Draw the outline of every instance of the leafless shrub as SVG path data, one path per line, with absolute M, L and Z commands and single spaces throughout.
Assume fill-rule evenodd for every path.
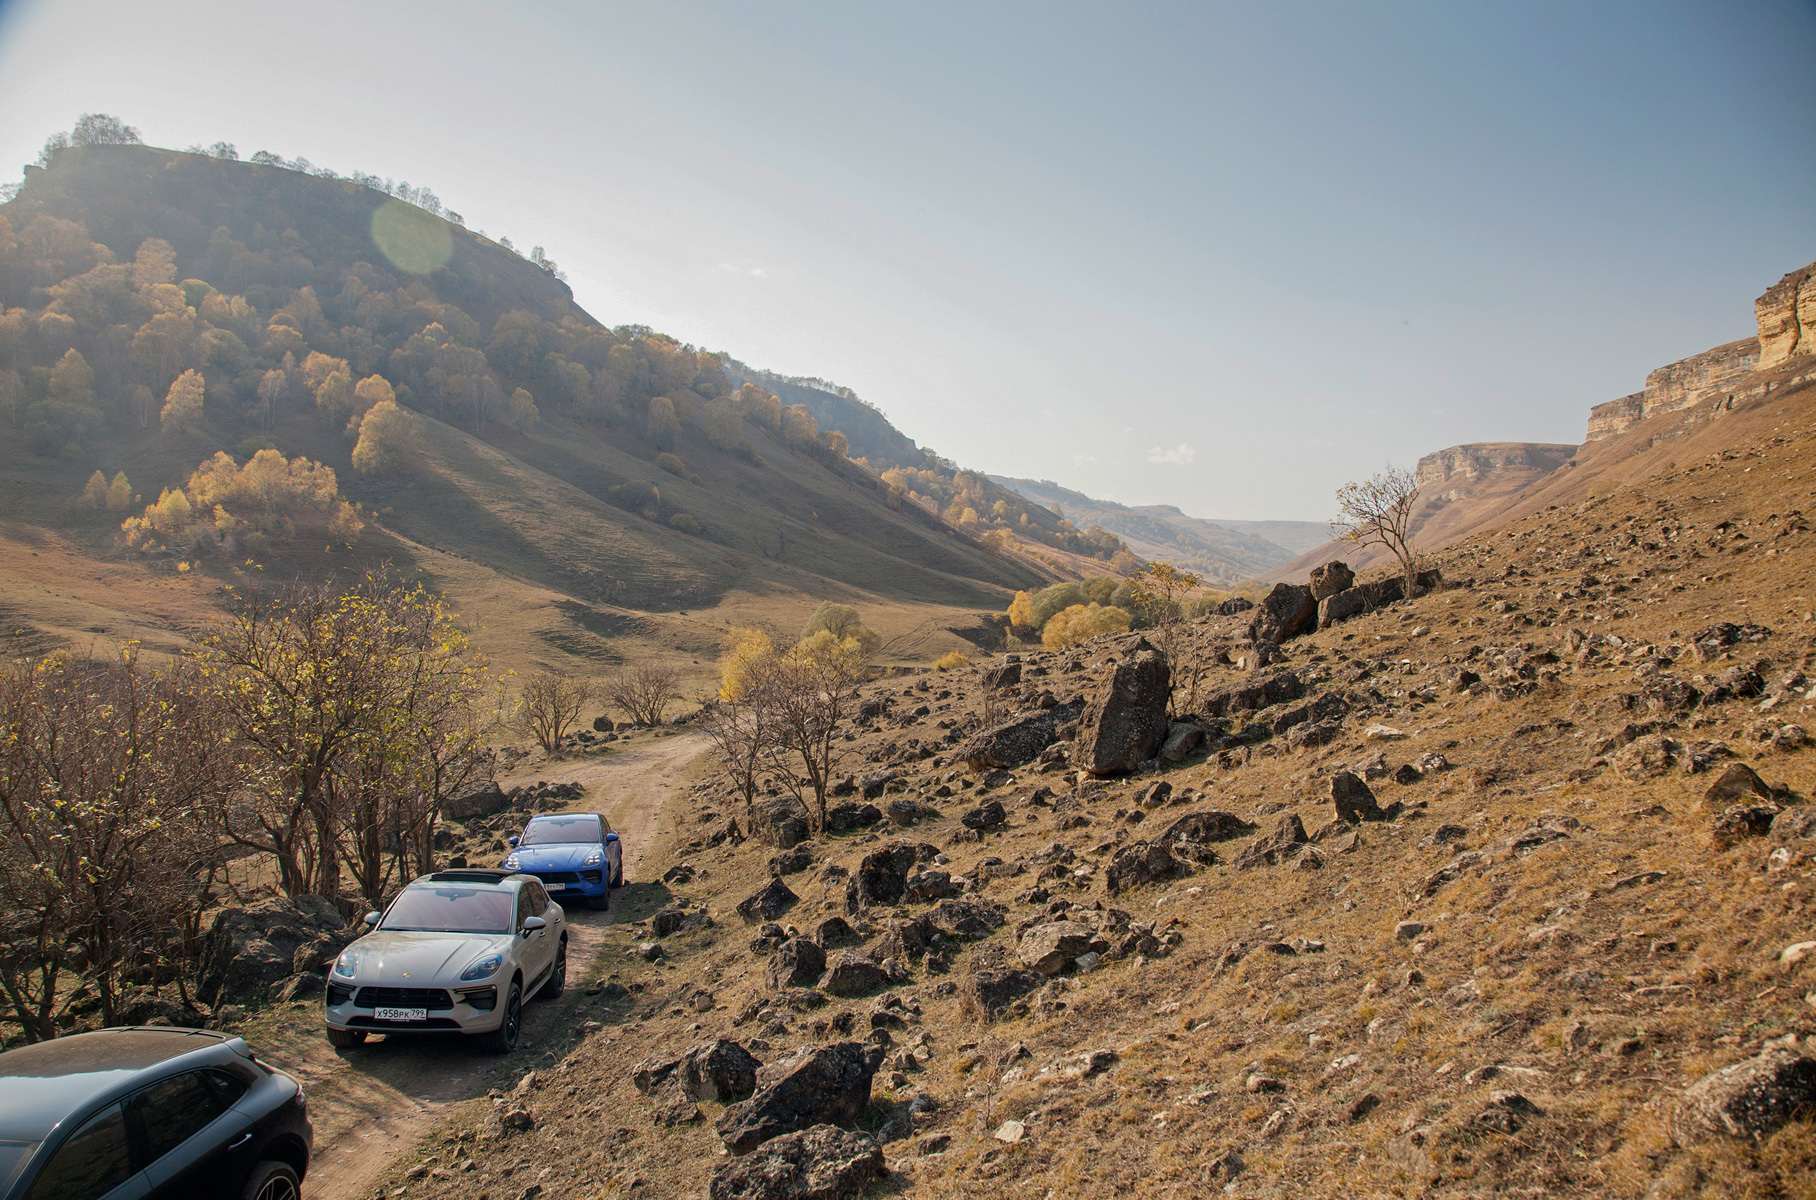
M 555 672 L 539 672 L 527 677 L 520 691 L 520 705 L 516 720 L 519 730 L 535 738 L 545 751 L 555 751 L 568 731 L 578 722 L 582 710 L 593 701 L 595 693 L 591 682 L 573 680 Z M 608 685 L 607 696 L 612 695 Z
M 626 713 L 633 722 L 651 726 L 662 725 L 666 709 L 683 699 L 676 669 L 661 665 L 646 665 L 632 669 L 621 670 L 603 685 L 605 698 Z

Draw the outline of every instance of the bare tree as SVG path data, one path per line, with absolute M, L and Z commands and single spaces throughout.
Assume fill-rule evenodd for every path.
M 809 811 L 810 821 L 817 833 L 826 827 L 827 795 L 839 761 L 843 735 L 841 724 L 855 704 L 859 686 L 867 675 L 864 651 L 855 639 L 839 639 L 823 630 L 777 659 L 762 688 L 762 701 L 771 717 L 775 735 L 766 753 L 767 763 Z
M 1345 484 L 1336 495 L 1340 515 L 1329 526 L 1336 537 L 1362 545 L 1379 544 L 1395 556 L 1402 570 L 1406 599 L 1412 599 L 1416 582 L 1416 557 L 1410 545 L 1410 522 L 1419 491 L 1416 476 L 1408 469 L 1391 467 L 1365 481 Z
M 528 677 L 522 687 L 517 722 L 520 730 L 533 736 L 544 749 L 551 752 L 558 748 L 568 729 L 577 722 L 583 709 L 594 700 L 594 688 L 590 682 L 574 680 L 554 672 L 539 672 Z
M 711 740 L 719 770 L 742 795 L 745 807 L 747 832 L 754 830 L 754 796 L 767 758 L 776 740 L 773 711 L 764 688 L 759 685 L 747 689 L 738 701 L 715 701 L 706 710 L 701 726 Z
M 606 698 L 631 717 L 633 722 L 650 726 L 662 725 L 666 709 L 683 699 L 678 673 L 674 668 L 662 665 L 650 664 L 632 669 L 621 670 L 605 683 L 604 692 Z

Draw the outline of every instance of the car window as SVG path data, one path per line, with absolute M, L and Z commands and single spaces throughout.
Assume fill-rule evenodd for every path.
M 154 1163 L 199 1132 L 225 1111 L 227 1105 L 219 1103 L 218 1093 L 203 1080 L 200 1072 L 188 1072 L 159 1082 L 129 1098 L 126 1105 L 129 1126 L 146 1166 Z
M 209 1089 L 220 1112 L 224 1112 L 239 1100 L 249 1087 L 246 1081 L 225 1071 L 209 1069 L 199 1073 L 204 1083 Z
M 508 892 L 494 887 L 430 886 L 411 886 L 401 892 L 379 924 L 383 930 L 482 933 L 507 933 L 511 931 L 511 898 Z
M 26 1195 L 26 1200 L 96 1200 L 110 1190 L 131 1178 L 134 1172 L 121 1105 L 114 1104 L 92 1118 L 65 1140 L 37 1177 Z
M 601 827 L 601 834 L 608 835 L 613 832 L 608 820 L 601 815 L 599 819 Z
M 519 846 L 561 843 L 596 842 L 602 839 L 601 818 L 594 814 L 538 816 L 526 824 L 519 841 Z
M 540 909 L 532 906 L 532 884 L 526 883 L 519 889 L 517 899 L 517 906 L 516 929 L 521 930 L 523 923 L 529 916 L 540 915 Z
M 532 915 L 540 916 L 544 914 L 550 903 L 546 890 L 538 883 L 527 884 L 526 891 L 530 892 L 530 903 Z

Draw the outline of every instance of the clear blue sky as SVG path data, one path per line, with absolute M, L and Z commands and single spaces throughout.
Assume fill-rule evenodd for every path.
M 971 467 L 1045 478 L 1126 503 L 1171 502 L 1198 516 L 1324 519 L 1342 481 L 1465 440 L 1579 441 L 1589 405 L 1638 389 L 1650 368 L 1752 332 L 1751 300 L 1784 272 L 1816 259 L 1816 10 L 1810 3 L 1210 4 L 412 4 L 0 0 L 0 163 L 22 164 L 85 110 L 117 113 L 157 145 L 233 144 L 429 185 L 475 227 L 549 250 L 590 312 L 607 323 L 641 322 L 762 367 L 841 381 L 884 409 L 908 434 Z

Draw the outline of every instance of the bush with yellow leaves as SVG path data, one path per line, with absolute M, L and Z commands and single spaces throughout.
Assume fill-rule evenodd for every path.
M 1056 614 L 1046 623 L 1042 636 L 1042 644 L 1048 649 L 1060 649 L 1102 634 L 1126 632 L 1131 628 L 1130 614 L 1119 607 L 1092 603 L 1073 605 Z

